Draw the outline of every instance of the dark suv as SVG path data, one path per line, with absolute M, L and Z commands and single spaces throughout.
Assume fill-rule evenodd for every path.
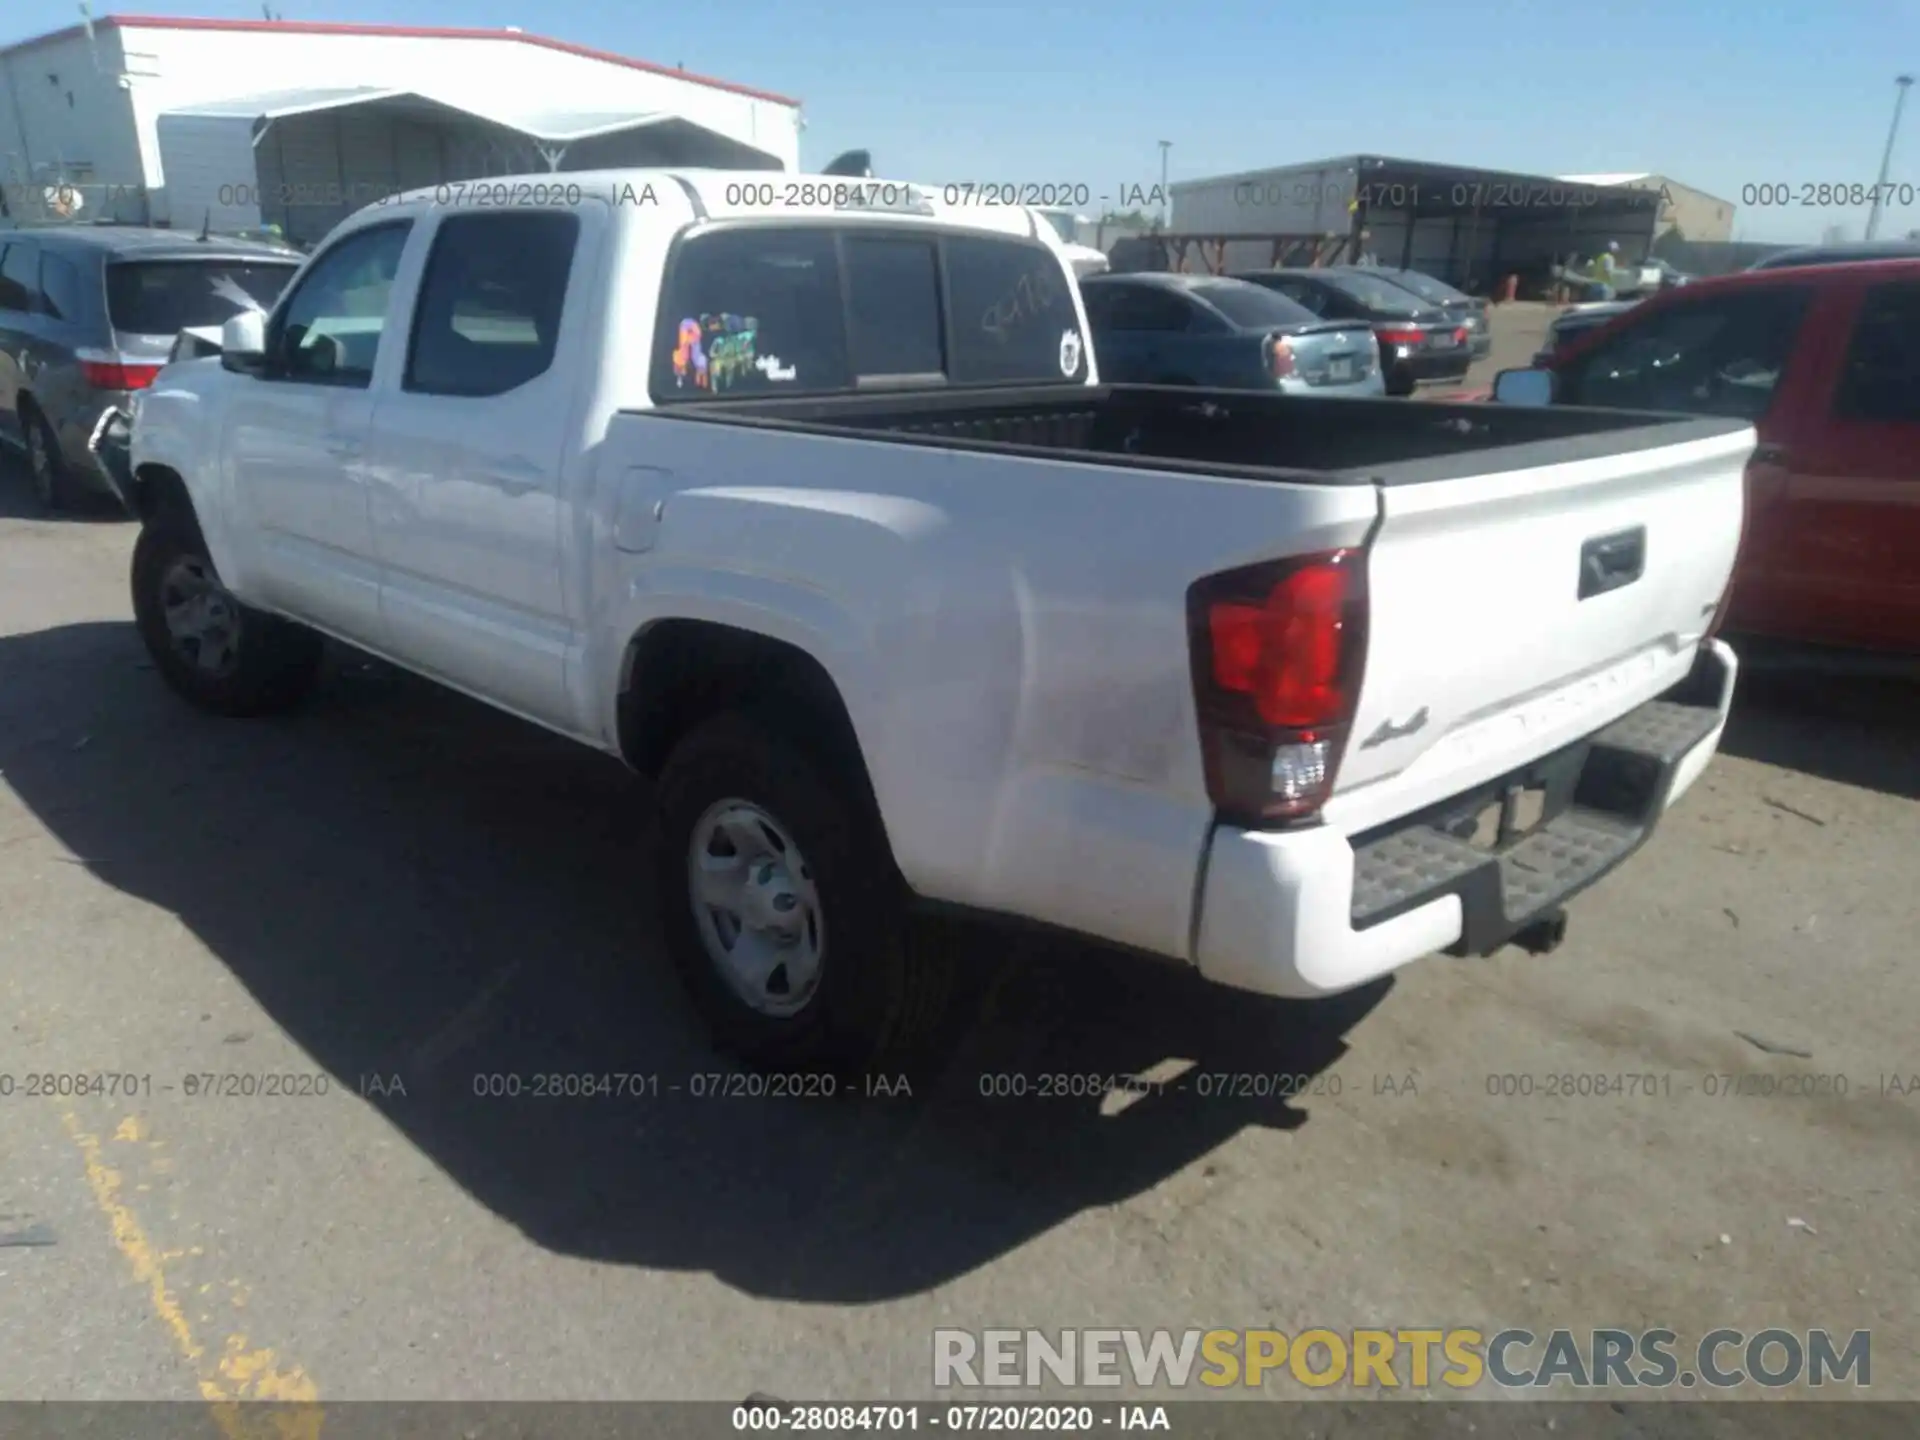
M 216 326 L 245 308 L 269 309 L 304 257 L 289 248 L 261 242 L 223 238 L 198 239 L 182 232 L 135 227 L 64 225 L 0 231 L 0 440 L 25 450 L 33 491 L 45 509 L 57 510 L 90 492 L 116 493 L 114 484 L 88 447 L 96 428 L 159 372 L 182 328 Z

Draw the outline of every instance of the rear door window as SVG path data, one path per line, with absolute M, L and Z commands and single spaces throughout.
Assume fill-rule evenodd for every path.
M 1087 350 L 1071 284 L 1055 252 L 1038 243 L 984 236 L 950 235 L 944 242 L 953 329 L 950 347 L 950 376 L 958 383 L 1078 382 L 1086 380 Z
M 48 252 L 41 256 L 41 297 L 45 312 L 54 318 L 72 322 L 81 318 L 84 306 L 81 272 L 74 264 L 63 256 Z
M 1560 385 L 1561 403 L 1612 408 L 1662 410 L 1757 421 L 1766 414 L 1806 312 L 1809 290 L 1797 285 L 1734 293 L 1670 305 L 1650 313 L 1563 368 Z
M 15 240 L 8 243 L 0 259 L 0 309 L 23 314 L 31 313 L 36 307 L 39 293 L 39 248 L 37 244 Z
M 654 400 L 662 403 L 713 396 L 743 397 L 768 394 L 816 393 L 851 388 L 851 378 L 835 232 L 828 228 L 747 226 L 688 238 L 674 260 L 663 299 L 650 385 Z
M 568 210 L 505 211 L 448 217 L 437 229 L 416 306 L 404 388 L 419 393 L 472 397 L 502 395 L 545 373 L 552 365 L 579 229 L 579 219 Z
M 1835 417 L 1843 420 L 1911 424 L 1920 423 L 1920 284 L 1908 282 L 1874 286 L 1866 292 L 1844 362 L 1833 408 Z
M 169 260 L 109 263 L 105 272 L 109 321 L 115 332 L 168 337 L 185 328 L 217 326 L 246 309 L 270 311 L 298 267 L 286 262 Z

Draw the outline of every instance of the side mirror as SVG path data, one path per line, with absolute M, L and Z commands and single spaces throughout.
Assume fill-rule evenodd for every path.
M 229 318 L 222 326 L 220 348 L 223 368 L 241 373 L 260 374 L 265 370 L 265 314 L 254 310 L 246 310 Z
M 1547 406 L 1553 403 L 1557 387 L 1555 371 L 1535 367 L 1502 370 L 1495 377 L 1492 396 L 1498 403 L 1523 406 Z

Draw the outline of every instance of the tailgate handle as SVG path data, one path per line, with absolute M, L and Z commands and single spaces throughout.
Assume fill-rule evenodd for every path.
M 1582 545 L 1578 598 L 1582 600 L 1630 585 L 1639 579 L 1644 572 L 1646 531 L 1641 527 L 1591 539 Z

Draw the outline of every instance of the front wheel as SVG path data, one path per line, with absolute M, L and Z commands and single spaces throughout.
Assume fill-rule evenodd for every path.
M 909 943 L 920 936 L 905 910 L 905 895 L 877 819 L 851 779 L 749 716 L 729 713 L 701 725 L 676 747 L 660 780 L 657 895 L 670 957 L 719 1045 L 750 1064 L 769 1069 L 854 1073 L 914 1058 L 944 1014 L 950 973 L 940 946 Z
M 172 504 L 144 524 L 135 546 L 131 574 L 132 599 L 137 628 L 157 670 L 174 690 L 199 708 L 229 717 L 257 716 L 288 709 L 304 697 L 317 678 L 323 646 L 317 633 L 242 604 L 223 586 L 195 521 Z

